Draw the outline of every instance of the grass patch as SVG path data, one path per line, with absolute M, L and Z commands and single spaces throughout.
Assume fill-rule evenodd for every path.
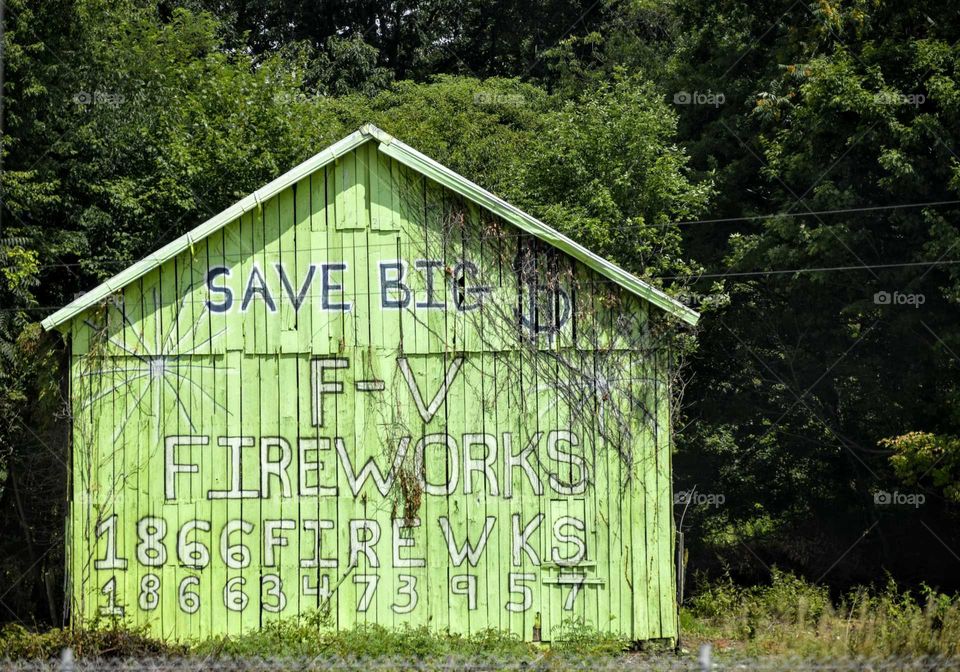
M 97 623 L 87 630 L 54 629 L 35 633 L 15 624 L 0 630 L 0 656 L 11 659 L 41 658 L 48 659 L 58 656 L 64 648 L 72 648 L 77 657 L 138 657 L 161 656 L 232 657 L 315 657 L 374 658 L 389 657 L 427 659 L 455 656 L 521 661 L 543 657 L 580 656 L 613 656 L 624 652 L 630 644 L 627 640 L 601 632 L 576 621 L 563 622 L 560 631 L 561 640 L 548 647 L 527 642 L 512 634 L 492 629 L 466 636 L 433 631 L 425 627 L 405 627 L 391 629 L 376 625 L 362 625 L 348 630 L 334 631 L 313 613 L 298 619 L 287 619 L 267 624 L 262 629 L 235 636 L 221 636 L 186 644 L 167 643 L 151 638 L 144 629 L 129 628 L 118 622 Z
M 815 657 L 960 656 L 960 598 L 924 588 L 916 593 L 899 589 L 892 581 L 879 592 L 860 587 L 832 602 L 826 588 L 808 583 L 792 574 L 774 570 L 771 583 L 764 586 L 740 587 L 727 578 L 707 584 L 681 611 L 681 631 L 685 647 L 691 650 L 702 642 L 711 641 L 717 650 L 749 655 L 783 655 Z
M 390 629 L 377 625 L 361 625 L 348 630 L 338 631 L 318 627 L 307 620 L 288 619 L 266 625 L 260 630 L 233 637 L 222 636 L 203 641 L 193 647 L 193 651 L 199 655 L 228 656 L 285 656 L 402 657 L 429 658 L 455 654 L 464 656 L 484 655 L 518 658 L 533 656 L 536 651 L 534 647 L 509 634 L 494 630 L 486 630 L 469 636 L 465 636 L 434 632 L 425 627 L 405 627 Z
M 562 623 L 558 629 L 557 640 L 551 644 L 551 649 L 560 654 L 575 656 L 591 657 L 595 656 L 606 657 L 621 655 L 631 647 L 631 641 L 613 633 L 602 632 L 584 623 L 580 620 L 567 620 Z

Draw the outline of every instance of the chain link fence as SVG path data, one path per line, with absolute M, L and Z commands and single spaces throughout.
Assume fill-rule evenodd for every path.
M 570 657 L 547 653 L 537 658 L 471 657 L 453 656 L 427 659 L 411 657 L 350 658 L 340 657 L 276 658 L 238 657 L 233 658 L 169 657 L 95 659 L 77 658 L 67 649 L 59 660 L 0 660 L 0 669 L 4 672 L 176 672 L 313 672 L 492 672 L 497 671 L 542 672 L 590 671 L 607 672 L 709 672 L 740 671 L 781 672 L 791 671 L 810 672 L 922 672 L 933 671 L 960 672 L 960 658 L 926 658 L 854 659 L 739 658 L 713 657 L 709 647 L 704 647 L 695 658 L 663 654 L 655 656 L 631 654 L 615 657 Z

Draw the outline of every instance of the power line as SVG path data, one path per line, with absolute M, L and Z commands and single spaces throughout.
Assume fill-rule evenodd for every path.
M 945 200 L 928 202 L 874 206 L 870 206 L 854 208 L 799 212 L 786 212 L 761 215 L 737 217 L 696 220 L 673 221 L 659 226 L 682 225 L 747 221 L 770 219 L 781 217 L 798 217 L 861 212 L 907 208 L 960 204 L 960 200 Z
M 694 276 L 656 276 L 660 279 L 668 280 L 672 279 L 697 280 L 707 278 L 722 278 L 790 274 L 812 272 L 823 272 L 877 269 L 960 264 L 960 260 L 954 260 L 940 261 L 933 261 L 887 264 L 827 267 L 815 267 L 795 269 L 785 269 L 762 271 L 732 272 L 724 273 L 705 274 Z
M 782 217 L 799 217 L 875 211 L 896 209 L 960 204 L 960 199 L 887 205 L 816 211 L 775 213 L 762 215 L 696 220 L 683 220 L 657 224 L 628 226 L 624 224 L 611 225 L 611 230 L 645 229 L 650 227 L 661 228 L 670 226 L 764 220 Z M 480 234 L 477 239 L 504 239 L 528 237 L 530 234 L 524 232 L 510 233 L 501 232 L 493 234 Z M 56 268 L 69 268 L 83 266 L 83 262 L 62 262 L 39 265 L 41 269 Z M 291 252 L 304 251 L 327 251 L 333 248 L 297 248 L 283 251 Z M 371 247 L 394 247 L 395 242 L 380 244 L 367 244 Z M 247 256 L 247 252 L 222 255 L 229 258 Z M 122 262 L 131 265 L 136 262 Z M 105 261 L 120 261 L 117 259 Z

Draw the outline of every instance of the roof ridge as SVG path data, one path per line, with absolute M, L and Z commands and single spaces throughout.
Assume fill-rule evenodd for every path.
M 699 314 L 662 291 L 591 251 L 544 223 L 406 144 L 371 123 L 367 123 L 351 134 L 326 148 L 189 231 L 110 278 L 44 319 L 41 324 L 47 330 L 57 327 L 177 255 L 311 173 L 371 140 L 378 141 L 380 151 L 494 213 L 523 230 L 564 251 L 599 273 L 607 277 L 626 289 L 691 325 L 697 324 Z

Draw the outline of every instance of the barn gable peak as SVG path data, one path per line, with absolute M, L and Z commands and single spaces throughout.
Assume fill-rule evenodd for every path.
M 696 325 L 699 314 L 660 290 L 591 251 L 559 232 L 373 125 L 366 125 L 323 150 L 198 226 L 99 285 L 43 320 L 42 325 L 47 330 L 59 327 L 192 246 L 312 173 L 368 142 L 376 142 L 378 151 L 485 209 L 522 230 L 560 250 L 627 290 L 688 324 Z

